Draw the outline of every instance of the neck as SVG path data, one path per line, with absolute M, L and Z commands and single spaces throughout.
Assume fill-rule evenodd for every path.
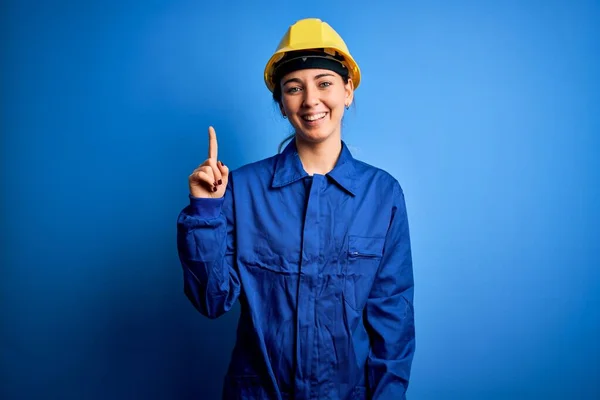
M 342 147 L 340 135 L 334 135 L 322 142 L 314 143 L 306 142 L 296 137 L 296 145 L 298 153 L 304 169 L 309 175 L 320 174 L 325 175 L 333 169 L 339 157 Z

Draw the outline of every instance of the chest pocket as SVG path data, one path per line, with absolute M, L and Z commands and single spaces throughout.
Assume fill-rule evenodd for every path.
M 347 304 L 354 309 L 359 311 L 363 309 L 369 294 L 383 254 L 385 238 L 381 237 L 367 237 L 351 235 L 348 238 L 348 247 L 344 277 L 344 286 L 343 290 L 344 298 Z

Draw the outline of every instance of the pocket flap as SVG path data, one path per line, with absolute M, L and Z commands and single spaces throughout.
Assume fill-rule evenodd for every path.
M 349 238 L 349 244 L 348 249 L 350 257 L 381 257 L 383 253 L 385 238 L 379 237 L 367 237 L 351 235 Z

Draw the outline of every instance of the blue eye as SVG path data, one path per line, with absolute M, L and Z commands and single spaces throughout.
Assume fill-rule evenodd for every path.
M 321 82 L 320 85 L 322 87 L 327 87 L 331 86 L 332 83 L 327 81 L 323 82 Z

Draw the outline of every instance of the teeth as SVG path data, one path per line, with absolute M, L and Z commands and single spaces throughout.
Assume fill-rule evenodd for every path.
M 317 114 L 303 116 L 304 119 L 308 121 L 314 121 L 323 118 L 326 114 L 325 112 Z

